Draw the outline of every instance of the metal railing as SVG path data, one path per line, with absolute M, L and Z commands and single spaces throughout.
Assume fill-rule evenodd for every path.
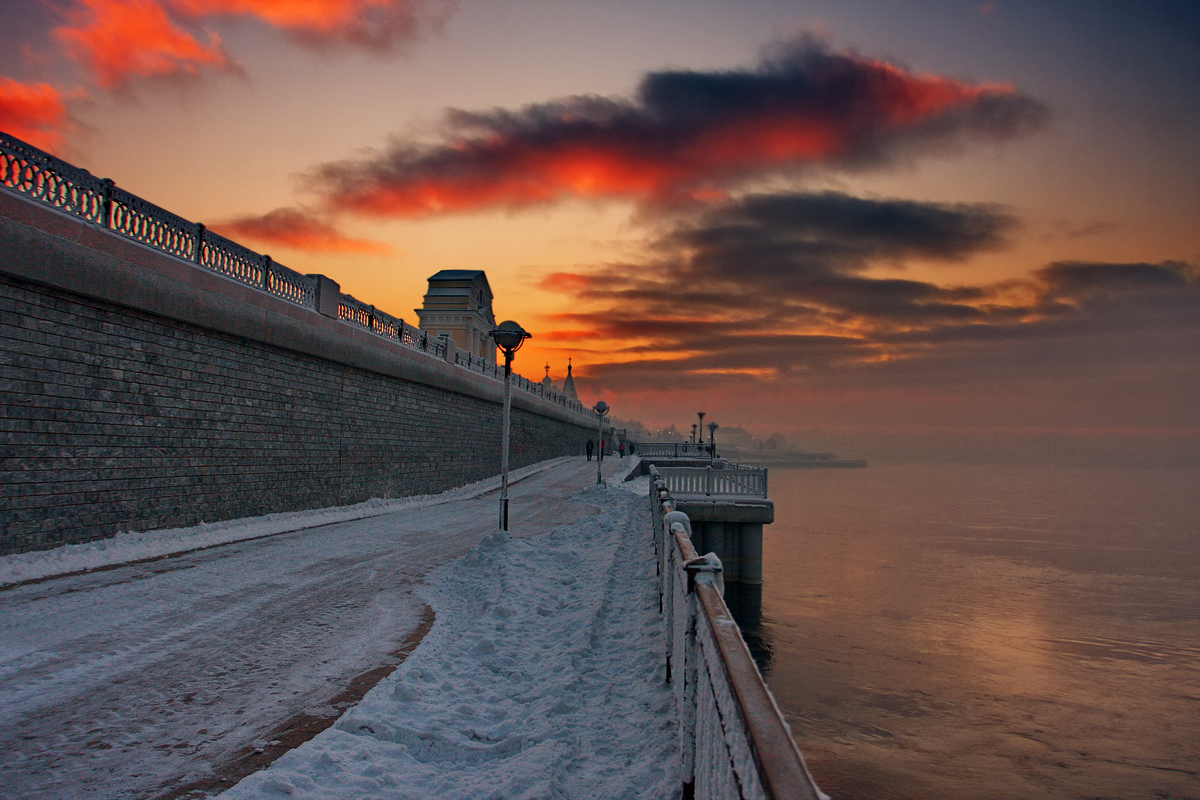
M 651 456 L 677 458 L 700 457 L 709 457 L 709 445 L 702 443 L 676 442 L 638 442 L 637 446 L 639 455 L 647 457 Z
M 303 275 L 214 232 L 199 223 L 193 223 L 116 186 L 112 180 L 95 178 L 91 173 L 59 159 L 0 130 L 0 187 L 146 246 L 306 308 L 317 309 L 318 276 Z M 339 294 L 336 318 L 436 358 L 446 359 L 446 342 L 345 294 Z M 594 415 L 583 405 L 526 378 L 514 374 L 513 386 L 592 419 Z M 497 380 L 503 380 L 503 369 L 486 360 L 460 351 L 455 354 L 455 363 Z
M 768 498 L 768 469 L 750 467 L 722 462 L 714 467 L 692 467 L 657 465 L 660 475 L 675 496 L 694 496 L 729 495 Z
M 669 487 L 652 465 L 650 488 L 661 605 L 667 628 L 666 673 L 675 698 L 683 760 L 685 794 L 700 800 L 818 800 L 823 797 L 810 775 L 780 711 L 759 672 L 723 599 L 720 562 L 712 555 L 698 557 L 690 539 L 690 522 L 686 514 L 676 511 Z

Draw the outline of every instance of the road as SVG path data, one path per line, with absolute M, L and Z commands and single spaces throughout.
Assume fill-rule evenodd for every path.
M 271 732 L 298 714 L 333 719 L 342 709 L 329 704 L 359 674 L 398 662 L 397 652 L 429 614 L 415 590 L 429 570 L 464 554 L 495 529 L 498 506 L 496 491 L 473 498 L 226 545 L 160 560 L 21 585 L 0 592 L 0 796 L 7 798 L 149 798 L 177 796 L 181 787 L 219 772 L 246 751 L 268 746 Z M 574 491 L 595 482 L 595 464 L 579 458 L 536 473 L 510 486 L 513 537 L 533 535 L 599 510 L 567 499 Z M 605 474 L 619 470 L 620 460 L 605 462 Z

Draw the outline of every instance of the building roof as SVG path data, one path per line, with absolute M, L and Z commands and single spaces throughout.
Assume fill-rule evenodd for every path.
M 481 276 L 485 276 L 485 272 L 481 270 L 442 270 L 429 277 L 428 281 L 472 280 Z

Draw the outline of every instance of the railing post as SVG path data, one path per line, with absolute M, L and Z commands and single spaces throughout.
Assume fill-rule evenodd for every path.
M 196 247 L 194 255 L 194 263 L 201 265 L 203 262 L 203 250 L 205 239 L 205 235 L 206 229 L 205 225 L 201 223 L 197 223 L 196 243 Z
M 104 187 L 103 198 L 103 209 L 104 227 L 109 230 L 113 230 L 113 197 L 115 184 L 112 179 L 105 178 L 101 181 Z

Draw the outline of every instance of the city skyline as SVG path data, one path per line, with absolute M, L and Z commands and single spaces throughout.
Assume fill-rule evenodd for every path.
M 396 2 L 392 0 L 290 4 L 237 0 L 76 0 L 6 6 L 0 74 L 0 128 L 299 270 L 327 274 L 363 301 L 410 320 L 429 276 L 441 269 L 484 269 L 496 293 L 496 319 L 515 319 L 534 334 L 515 366 L 536 380 L 548 361 L 560 381 L 570 356 L 584 402 L 605 398 L 619 418 L 684 429 L 701 405 L 714 420 L 864 457 L 897 457 L 917 447 L 953 458 L 993 448 L 1011 457 L 1194 463 L 1200 458 L 1200 271 L 1200 157 L 1197 153 L 1200 9 L 1187 2 L 925 2 L 638 4 Z

